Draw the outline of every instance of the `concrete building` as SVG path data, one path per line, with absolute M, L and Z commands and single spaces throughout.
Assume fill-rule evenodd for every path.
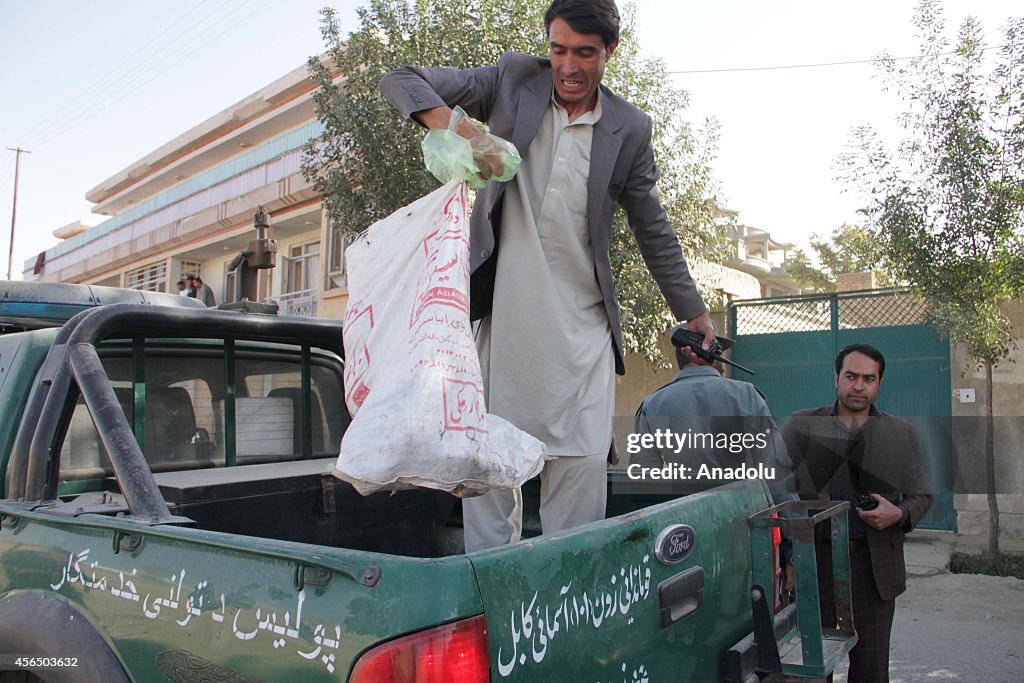
M 175 282 L 185 274 L 200 274 L 214 292 L 218 303 L 232 300 L 233 283 L 226 266 L 253 236 L 252 217 L 258 205 L 265 205 L 272 216 L 273 234 L 278 247 L 276 267 L 262 280 L 260 296 L 279 302 L 283 313 L 341 317 L 346 296 L 342 235 L 331 226 L 318 196 L 300 171 L 303 146 L 323 130 L 315 115 L 312 97 L 315 87 L 304 65 L 174 139 L 90 190 L 85 197 L 95 204 L 93 212 L 111 217 L 87 231 L 73 223 L 53 233 L 64 240 L 25 264 L 24 279 L 98 284 L 159 291 L 176 291 Z
M 746 296 L 738 298 L 763 298 L 801 294 L 801 289 L 783 269 L 787 256 L 787 246 L 773 239 L 767 231 L 743 225 L 734 225 L 726 229 L 726 237 L 732 246 L 732 253 L 725 265 L 732 269 L 753 276 L 760 285 L 760 293 L 754 296 Z

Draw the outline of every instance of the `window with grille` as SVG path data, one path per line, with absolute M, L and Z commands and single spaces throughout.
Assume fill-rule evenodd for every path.
M 125 288 L 149 291 L 164 292 L 168 291 L 167 286 L 167 273 L 166 262 L 162 262 L 151 264 L 135 270 L 125 273 Z
M 178 278 L 184 278 L 189 275 L 192 275 L 202 277 L 201 263 L 183 260 L 179 262 Z

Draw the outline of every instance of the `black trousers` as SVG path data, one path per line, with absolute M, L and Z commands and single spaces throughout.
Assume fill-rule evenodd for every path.
M 880 597 L 872 571 L 870 554 L 866 542 L 853 540 L 850 545 L 853 620 L 859 639 L 849 655 L 848 683 L 889 683 L 889 660 L 891 631 L 895 608 L 895 600 L 884 600 Z M 832 581 L 831 546 L 818 545 L 817 553 L 821 614 L 823 627 L 829 628 L 836 625 L 835 596 Z

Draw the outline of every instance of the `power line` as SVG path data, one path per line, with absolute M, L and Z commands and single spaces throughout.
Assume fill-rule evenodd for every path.
M 143 71 L 134 75 L 132 79 L 123 85 L 123 92 L 115 98 L 108 97 L 106 101 L 97 103 L 90 110 L 83 112 L 63 129 L 55 131 L 43 141 L 36 143 L 37 147 L 43 146 L 73 129 L 85 121 L 132 94 L 152 81 L 143 78 L 157 67 L 166 64 L 166 60 L 153 64 Z M 250 17 L 268 6 L 274 0 L 265 0 L 265 2 L 240 19 L 230 24 L 221 31 L 215 34 L 175 61 L 165 66 L 163 70 L 167 71 L 205 47 L 222 35 L 236 28 Z M 210 24 L 197 34 L 170 53 L 165 57 L 169 59 L 219 24 Z M 241 7 L 254 0 L 245 0 Z
M 222 35 L 235 29 L 250 17 L 268 6 L 274 0 L 265 0 L 263 4 L 257 7 L 243 17 L 226 26 L 219 32 L 211 36 L 192 50 L 165 66 L 164 70 L 169 71 L 186 59 L 190 57 L 209 45 Z M 126 84 L 126 88 L 132 88 L 117 97 L 110 100 L 110 104 L 118 102 L 138 90 L 140 86 L 152 81 L 144 78 L 160 64 L 155 64 L 145 71 L 135 75 L 133 79 Z M 218 24 L 211 24 L 187 42 L 181 45 L 182 50 Z M 239 10 L 254 0 L 245 0 L 235 11 Z M 167 57 L 171 58 L 181 50 L 177 50 Z
M 665 73 L 672 74 L 699 74 L 749 72 L 802 69 L 813 68 L 824 68 L 840 66 L 871 64 L 876 64 L 883 61 L 906 61 L 923 58 L 931 55 L 915 55 L 900 57 L 879 57 L 868 59 L 815 63 L 750 67 L 734 67 L 707 69 L 685 70 L 670 70 Z M 981 52 L 1008 47 L 1013 47 L 1017 45 L 990 45 L 979 48 Z M 949 51 L 935 54 L 934 56 L 948 56 L 958 54 L 958 50 Z
M 154 36 L 146 41 L 134 52 L 90 85 L 84 88 L 51 115 L 40 121 L 33 127 L 23 133 L 18 139 L 24 139 L 34 134 L 41 129 L 45 130 L 64 117 L 64 113 L 68 110 L 79 107 L 78 102 L 88 93 L 102 84 L 104 80 L 108 78 L 131 60 L 148 48 L 152 47 L 158 40 L 183 21 L 196 9 L 210 0 L 202 0 L 196 7 L 188 10 L 179 18 Z M 113 82 L 115 83 L 124 76 L 120 76 Z M 90 101 L 93 97 L 88 97 L 84 102 Z
M 205 26 L 185 42 L 180 42 L 208 19 L 222 10 L 232 0 L 224 0 L 219 5 L 177 34 L 169 39 L 169 43 L 175 46 L 168 52 L 161 52 L 164 46 L 157 46 L 157 41 L 165 35 L 167 31 L 160 32 L 144 49 L 153 48 L 151 54 L 135 62 L 132 67 L 101 88 L 90 86 L 95 90 L 81 104 L 41 129 L 36 128 L 34 145 L 40 147 L 67 131 L 72 129 L 88 118 L 109 106 L 109 101 L 127 86 L 135 82 L 135 77 L 141 69 L 145 69 L 144 73 L 148 73 L 171 58 L 212 28 L 216 27 L 223 19 L 219 18 Z M 244 5 L 253 0 L 245 0 Z
M 223 0 L 221 3 L 174 35 L 168 36 L 164 45 L 159 45 L 159 40 L 168 34 L 165 30 L 143 49 L 151 49 L 150 54 L 134 62 L 130 68 L 108 83 L 99 85 L 82 104 L 41 130 L 37 130 L 35 146 L 40 147 L 79 125 L 84 121 L 107 108 L 112 98 L 119 95 L 141 70 L 148 72 L 164 63 L 193 42 L 197 38 L 224 19 L 219 17 L 204 26 L 205 22 L 221 12 L 232 0 Z M 191 12 L 184 16 L 190 17 L 195 14 Z M 162 51 L 171 46 L 170 50 Z M 230 15 L 230 9 L 225 17 Z M 246 4 L 252 0 L 245 0 Z

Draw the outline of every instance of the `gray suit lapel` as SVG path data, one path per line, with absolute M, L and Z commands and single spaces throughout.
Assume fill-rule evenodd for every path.
M 519 99 L 511 141 L 524 158 L 536 135 L 551 97 L 552 82 L 550 68 L 542 70 L 523 85 L 525 91 Z M 491 183 L 494 188 L 491 194 L 488 209 L 489 214 L 503 197 L 507 183 Z
M 613 171 L 622 143 L 617 133 L 623 127 L 620 113 L 611 97 L 603 97 L 601 118 L 594 127 L 592 142 L 590 169 L 588 183 L 588 218 L 592 243 L 596 245 L 603 243 L 600 237 L 603 231 L 610 235 L 611 224 L 601 225 L 603 203 L 607 195 Z
M 512 141 L 521 154 L 525 155 L 537 133 L 545 111 L 551 99 L 552 82 L 550 69 L 542 69 L 538 74 L 524 84 L 526 91 L 521 98 L 516 114 L 516 119 L 512 137 Z

